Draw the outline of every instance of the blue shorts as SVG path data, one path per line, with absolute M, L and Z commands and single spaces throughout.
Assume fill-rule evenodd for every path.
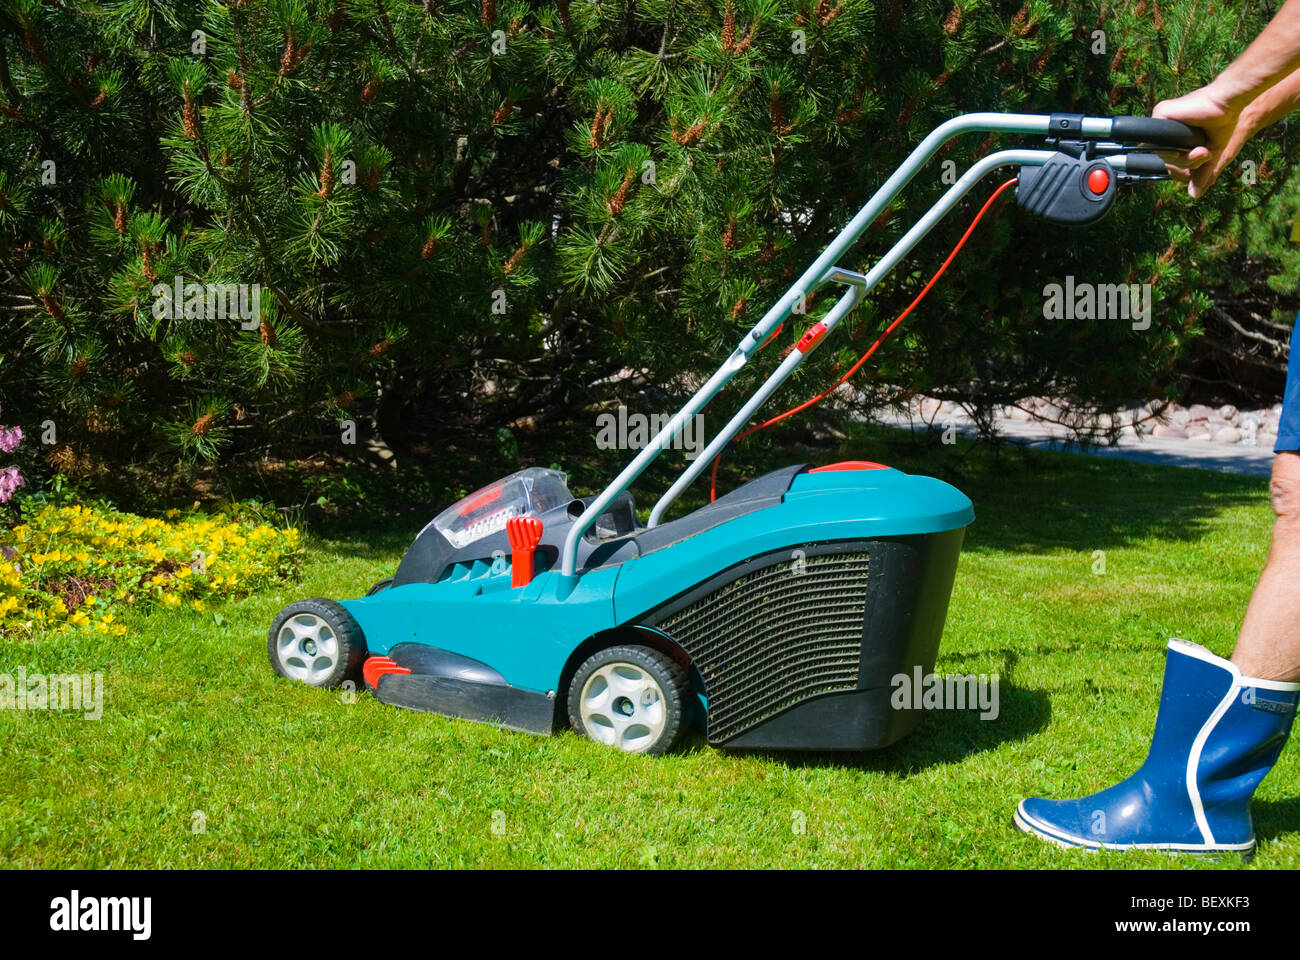
M 1291 352 L 1277 440 L 1274 451 L 1279 452 L 1300 450 L 1300 354 L 1297 354 L 1297 348 L 1300 344 L 1300 318 L 1299 316 L 1291 338 Z

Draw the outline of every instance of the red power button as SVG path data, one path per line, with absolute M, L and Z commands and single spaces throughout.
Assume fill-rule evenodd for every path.
M 1110 178 L 1107 169 L 1103 167 L 1096 167 L 1089 172 L 1087 179 L 1088 188 L 1095 195 L 1099 196 L 1105 193 L 1108 187 Z

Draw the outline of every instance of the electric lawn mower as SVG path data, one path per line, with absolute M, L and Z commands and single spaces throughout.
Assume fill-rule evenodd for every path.
M 932 131 L 742 341 L 716 372 L 597 497 L 574 498 L 560 472 L 534 467 L 509 475 L 449 506 L 420 531 L 392 577 L 353 600 L 310 599 L 292 603 L 278 614 L 268 636 L 269 657 L 278 674 L 316 686 L 333 687 L 358 673 L 381 702 L 538 733 L 552 733 L 567 720 L 583 735 L 630 752 L 662 753 L 697 720 L 715 747 L 812 750 L 865 750 L 889 745 L 915 728 L 920 713 L 891 707 L 891 678 L 934 666 L 965 528 L 974 518 L 969 498 L 945 482 L 866 462 L 789 466 L 756 478 L 683 517 L 666 519 L 671 503 L 722 451 L 808 354 L 978 181 L 997 168 L 1018 167 L 1015 192 L 1020 207 L 1056 223 L 1083 225 L 1105 214 L 1123 183 L 1167 176 L 1157 150 L 1186 150 L 1205 143 L 1201 130 L 1154 118 L 976 113 L 953 118 Z M 629 486 L 788 319 L 809 293 L 831 282 L 845 287 L 839 298 L 655 504 L 645 525 L 639 523 Z M 952 137 L 976 130 L 1043 137 L 1043 148 L 998 150 L 974 163 L 865 275 L 835 264 L 925 163 Z M 928 291 L 961 247 L 960 242 L 930 283 L 845 377 L 850 376 Z

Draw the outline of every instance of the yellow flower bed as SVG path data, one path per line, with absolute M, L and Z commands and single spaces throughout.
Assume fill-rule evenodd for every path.
M 113 608 L 120 605 L 177 607 L 183 604 L 202 613 L 206 601 L 245 595 L 260 587 L 297 575 L 300 558 L 298 530 L 269 527 L 240 504 L 229 505 L 216 514 L 170 510 L 164 519 L 146 518 L 101 507 L 48 506 L 11 529 L 0 529 L 0 633 L 52 627 L 67 629 L 88 627 L 119 636 L 126 629 L 115 621 Z

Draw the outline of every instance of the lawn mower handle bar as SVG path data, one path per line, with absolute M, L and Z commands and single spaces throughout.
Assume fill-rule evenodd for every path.
M 864 276 L 837 266 L 836 262 L 944 144 L 955 137 L 969 132 L 996 132 L 1070 139 L 1152 142 L 1167 148 L 1185 148 L 1192 139 L 1204 140 L 1201 131 L 1180 123 L 1149 118 L 1097 118 L 1060 114 L 1046 115 L 974 113 L 951 118 L 928 134 L 806 270 L 754 326 L 720 367 L 573 523 L 561 552 L 561 575 L 567 578 L 576 577 L 578 543 L 595 521 L 670 443 L 684 427 L 736 374 L 809 293 L 828 282 L 845 282 L 849 288 L 821 321 L 827 334 L 915 245 L 989 171 L 1006 165 L 1040 166 L 1055 154 L 1049 150 L 1003 150 L 977 161 Z M 806 353 L 796 348 L 653 507 L 649 525 L 656 526 L 671 503 L 701 471 L 802 360 Z M 1115 171 L 1125 171 L 1127 156 L 1122 154 L 1105 158 Z

